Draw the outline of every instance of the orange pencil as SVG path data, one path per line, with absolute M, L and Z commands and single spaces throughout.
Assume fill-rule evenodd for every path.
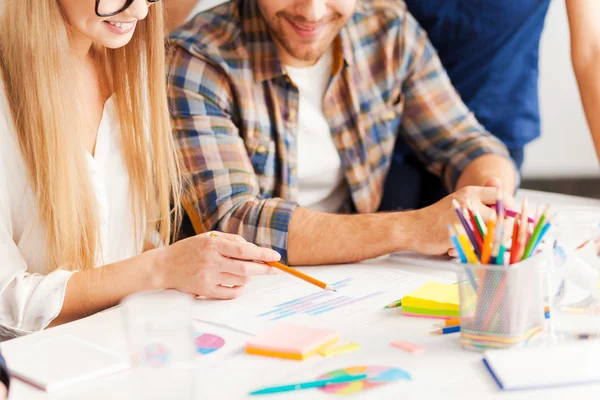
M 490 259 L 492 249 L 492 245 L 494 240 L 494 236 L 496 220 L 496 214 L 494 212 L 491 217 L 486 223 L 487 229 L 487 233 L 484 239 L 482 252 L 481 263 L 484 264 L 488 264 Z
M 290 267 L 278 262 L 266 262 L 265 264 L 278 269 L 289 274 L 314 285 L 322 289 L 337 292 L 334 288 L 323 282 L 319 280 Z
M 278 262 L 265 262 L 265 264 L 278 269 L 289 274 L 294 276 L 306 282 L 314 285 L 320 288 L 325 290 L 337 292 L 334 288 L 323 282 L 319 280 L 301 272 L 295 269 Z M 212 232 L 210 236 L 219 236 L 213 233 Z
M 444 322 L 445 327 L 458 326 L 460 325 L 460 318 L 452 318 L 454 319 L 449 319 Z

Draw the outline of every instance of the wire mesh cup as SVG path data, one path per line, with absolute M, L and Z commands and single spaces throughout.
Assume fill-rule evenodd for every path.
M 503 266 L 472 264 L 461 264 L 461 269 L 458 273 L 459 282 L 461 333 L 461 344 L 465 349 L 482 350 L 493 348 L 512 348 L 525 346 L 541 336 L 544 326 L 544 312 L 541 267 L 544 261 L 544 255 L 537 255 L 521 262 L 508 266 Z

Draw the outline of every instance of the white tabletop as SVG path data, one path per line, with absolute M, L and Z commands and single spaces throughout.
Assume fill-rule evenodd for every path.
M 246 398 L 245 394 L 261 386 L 311 380 L 317 375 L 338 368 L 354 365 L 399 365 L 412 375 L 412 380 L 366 392 L 354 398 L 385 399 L 485 399 L 499 397 L 510 399 L 597 399 L 600 395 L 600 384 L 531 391 L 505 392 L 500 390 L 482 364 L 482 353 L 466 351 L 460 347 L 457 335 L 432 336 L 428 334 L 432 325 L 432 320 L 403 317 L 395 310 L 391 310 L 365 325 L 358 322 L 350 327 L 341 327 L 340 332 L 345 342 L 352 340 L 362 345 L 359 352 L 328 359 L 317 357 L 304 361 L 290 361 L 245 355 L 241 347 L 247 335 L 232 331 L 231 343 L 240 345 L 210 364 L 201 364 L 194 373 L 197 390 L 195 399 L 231 399 Z M 125 357 L 127 352 L 119 309 L 112 309 L 87 318 L 26 337 L 3 343 L 2 350 L 9 364 L 27 343 L 55 335 L 68 334 L 81 338 Z M 10 400 L 63 399 L 131 399 L 140 398 L 130 370 L 122 373 L 52 393 L 45 393 L 17 380 L 11 383 Z M 573 207 L 589 207 L 600 208 L 600 201 L 540 192 L 521 191 L 520 196 L 527 194 L 532 202 L 552 203 L 554 210 Z M 397 264 L 407 271 L 439 278 L 454 278 L 454 274 L 447 270 L 433 268 L 392 256 L 384 262 Z M 426 353 L 419 355 L 413 355 L 391 347 L 389 343 L 397 338 L 422 344 L 426 347 Z M 305 390 L 267 397 L 278 399 L 326 399 L 332 397 L 317 390 Z M 177 399 L 183 398 L 176 388 L 172 388 L 169 398 Z M 167 382 L 154 381 L 153 385 L 167 385 Z

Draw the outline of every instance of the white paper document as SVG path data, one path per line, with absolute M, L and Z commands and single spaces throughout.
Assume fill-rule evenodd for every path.
M 367 264 L 357 266 L 302 268 L 304 272 L 333 286 L 338 292 L 325 291 L 303 281 L 283 273 L 277 276 L 257 278 L 258 282 L 251 284 L 240 298 L 230 301 L 198 300 L 195 306 L 195 315 L 197 319 L 225 325 L 253 334 L 270 327 L 279 322 L 291 322 L 320 327 L 340 327 L 356 325 L 368 325 L 370 321 L 377 318 L 385 305 L 402 297 L 407 293 L 430 281 L 449 282 L 440 278 L 406 272 L 396 265 Z

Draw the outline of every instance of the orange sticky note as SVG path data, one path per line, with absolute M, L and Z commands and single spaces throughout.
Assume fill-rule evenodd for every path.
M 392 347 L 393 346 L 414 354 L 420 354 L 425 352 L 425 348 L 422 346 L 412 343 L 405 341 L 399 340 L 398 340 L 391 342 Z
M 246 353 L 250 354 L 291 359 L 302 360 L 312 356 L 335 343 L 339 340 L 339 333 L 333 330 L 312 328 L 303 326 L 286 323 L 282 323 L 273 328 L 259 334 L 246 342 Z

